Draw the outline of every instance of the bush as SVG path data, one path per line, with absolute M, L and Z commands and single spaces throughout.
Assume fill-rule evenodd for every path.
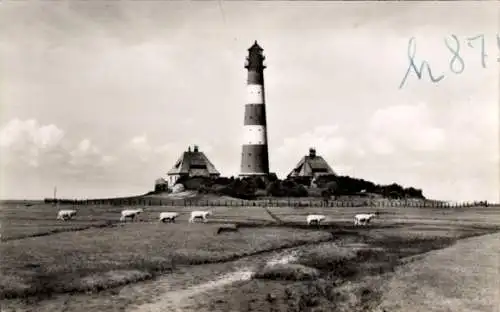
M 312 183 L 317 187 L 324 188 L 326 187 L 328 183 L 337 181 L 337 176 L 328 174 L 329 175 L 324 174 L 326 175 L 320 175 L 313 179 Z
M 182 184 L 183 184 L 186 190 L 198 190 L 203 186 L 211 186 L 213 183 L 213 179 L 208 177 L 182 177 L 176 182 Z
M 266 266 L 259 270 L 254 274 L 254 278 L 259 279 L 282 280 L 290 280 L 294 281 L 305 280 L 311 280 L 319 277 L 320 272 L 316 269 L 299 264 L 276 264 L 271 266 Z
M 223 195 L 225 195 L 242 199 L 246 199 L 250 200 L 255 198 L 256 187 L 254 183 L 245 179 L 241 180 L 242 179 L 233 179 L 231 183 L 220 190 Z
M 270 173 L 267 178 L 269 183 L 272 182 L 279 180 L 276 174 L 274 173 Z
M 177 193 L 182 192 L 186 189 L 185 188 L 183 184 L 176 183 L 178 184 L 175 184 L 172 188 L 172 193 Z
M 311 185 L 312 178 L 310 177 L 290 177 L 292 178 L 288 178 L 298 184 L 308 187 Z
M 224 185 L 229 185 L 234 179 L 229 178 L 225 177 L 219 177 L 214 180 L 214 184 L 221 185 L 226 186 Z
M 395 183 L 388 185 L 379 185 L 372 182 L 361 179 L 352 178 L 348 176 L 322 175 L 315 178 L 312 184 L 309 177 L 295 177 L 283 180 L 279 180 L 275 174 L 271 174 L 265 178 L 261 177 L 230 178 L 222 177 L 215 178 L 203 177 L 181 177 L 177 182 L 181 184 L 188 190 L 195 190 L 205 194 L 211 193 L 219 195 L 225 195 L 238 198 L 251 200 L 259 196 L 286 197 L 318 197 L 329 198 L 332 196 L 342 195 L 346 196 L 364 194 L 378 194 L 388 198 L 418 198 L 425 199 L 421 190 L 412 187 L 404 188 L 400 185 Z M 49 202 L 49 198 L 44 201 Z M 310 184 L 310 187 L 305 187 Z
M 268 196 L 279 197 L 307 197 L 308 193 L 307 189 L 302 185 L 297 183 L 290 179 L 282 181 L 277 180 L 269 184 L 266 190 Z

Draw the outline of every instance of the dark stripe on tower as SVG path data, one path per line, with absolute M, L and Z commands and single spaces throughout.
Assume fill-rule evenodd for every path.
M 254 70 L 249 70 L 248 73 L 247 80 L 247 84 L 253 84 L 260 85 L 264 85 L 264 77 L 262 69 L 260 71 Z
M 244 125 L 260 125 L 265 126 L 266 124 L 266 114 L 265 105 L 261 104 L 246 104 L 245 106 Z
M 269 173 L 268 149 L 268 145 L 248 145 L 246 144 L 242 146 L 242 159 L 240 171 L 242 173 Z

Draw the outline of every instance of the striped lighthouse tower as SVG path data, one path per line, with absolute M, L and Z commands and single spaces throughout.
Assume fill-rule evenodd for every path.
M 264 81 L 263 71 L 265 67 L 264 62 L 265 57 L 262 53 L 263 49 L 256 42 L 248 49 L 249 53 L 246 59 L 245 67 L 248 71 L 247 86 L 247 101 L 245 106 L 244 121 L 244 130 L 242 146 L 242 154 L 240 172 L 240 177 L 251 176 L 267 176 L 269 173 L 269 165 L 267 140 L 266 119 Z

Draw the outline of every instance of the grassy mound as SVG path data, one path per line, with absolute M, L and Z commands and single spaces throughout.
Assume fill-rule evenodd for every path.
M 310 280 L 319 277 L 320 272 L 316 269 L 299 264 L 274 264 L 276 265 L 266 266 L 261 269 L 254 274 L 254 278 L 259 279 L 284 280 L 298 281 L 301 280 Z
M 336 275 L 345 276 L 353 274 L 354 269 L 353 262 L 358 256 L 357 252 L 351 249 L 338 247 L 338 246 L 332 244 L 326 248 L 326 246 L 318 246 L 318 248 L 313 249 L 301 254 L 297 262 L 305 266 L 314 268 L 323 271 L 332 272 Z

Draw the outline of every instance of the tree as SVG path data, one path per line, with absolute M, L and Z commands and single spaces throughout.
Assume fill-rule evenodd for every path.
M 270 173 L 267 178 L 269 182 L 273 182 L 279 180 L 276 174 L 274 173 Z
M 338 183 L 334 181 L 330 181 L 332 182 L 328 182 L 326 185 L 327 190 L 333 195 L 336 194 L 336 193 L 338 189 Z
M 270 196 L 274 196 L 278 197 L 283 196 L 283 192 L 281 184 L 281 181 L 277 180 L 274 181 L 269 183 L 266 190 L 269 197 Z
M 324 201 L 328 202 L 328 201 L 331 197 L 332 196 L 331 192 L 327 189 L 325 190 L 323 190 L 321 194 L 323 198 Z

